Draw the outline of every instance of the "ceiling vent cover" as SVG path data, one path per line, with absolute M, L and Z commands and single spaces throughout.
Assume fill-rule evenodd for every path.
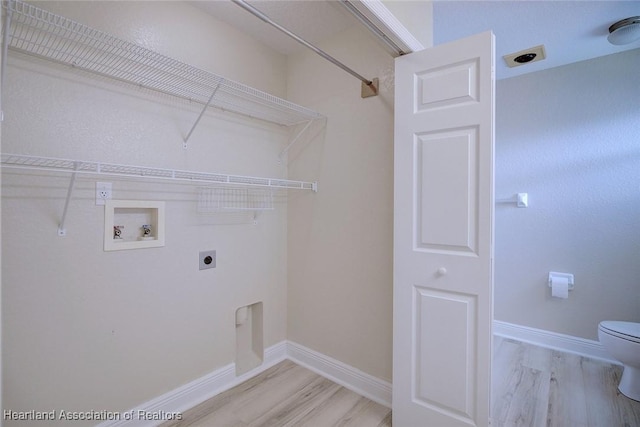
M 509 67 L 514 67 L 542 60 L 546 58 L 546 54 L 545 50 L 544 45 L 541 45 L 503 56 L 506 63 Z

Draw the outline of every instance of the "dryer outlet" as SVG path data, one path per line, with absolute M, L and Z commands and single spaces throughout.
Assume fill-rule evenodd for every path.
M 209 251 L 203 251 L 199 252 L 199 270 L 214 268 L 216 267 L 216 250 L 211 250 Z

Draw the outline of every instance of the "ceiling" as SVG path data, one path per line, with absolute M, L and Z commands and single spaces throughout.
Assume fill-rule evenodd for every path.
M 640 49 L 640 41 L 624 46 L 614 46 L 607 41 L 608 27 L 616 21 L 632 16 L 640 15 L 640 1 L 542 0 L 474 0 L 470 1 L 454 0 L 435 0 L 433 8 L 434 26 L 433 43 L 437 45 L 492 29 L 496 37 L 496 76 L 500 79 L 632 49 Z M 354 25 L 360 25 L 337 0 L 250 0 L 251 4 L 278 23 L 314 45 Z M 273 49 L 287 55 L 305 48 L 285 35 L 229 1 L 195 1 L 195 5 L 221 20 L 260 40 Z M 547 59 L 508 69 L 502 56 L 529 48 L 544 44 Z
M 551 1 L 547 0 L 527 1 L 435 1 L 434 6 L 434 45 L 443 43 L 492 29 L 496 37 L 496 74 L 498 79 L 506 78 L 619 52 L 626 50 L 640 48 L 640 41 L 624 46 L 614 46 L 607 41 L 608 27 L 612 24 L 627 17 L 640 15 L 640 1 Z M 507 68 L 502 56 L 527 49 L 539 45 L 545 45 L 546 59 L 513 68 Z

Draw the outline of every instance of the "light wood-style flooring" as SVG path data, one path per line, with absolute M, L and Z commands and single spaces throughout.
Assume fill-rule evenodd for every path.
M 492 381 L 492 427 L 640 427 L 640 403 L 632 400 L 619 393 L 617 387 L 622 371 L 621 367 L 599 361 L 501 338 L 495 336 Z M 290 361 L 284 361 L 259 375 L 207 401 L 183 414 L 183 420 L 163 424 L 163 427 L 194 426 L 205 427 L 345 427 L 349 426 L 368 427 L 391 427 L 391 413 L 389 409 L 344 388 Z M 435 426 L 397 426 L 402 427 L 439 427 Z
M 547 349 L 495 336 L 494 345 L 492 383 L 492 427 L 640 427 L 640 403 L 624 396 L 616 388 L 622 373 L 622 367 L 572 354 Z
M 199 405 L 183 414 L 183 420 L 163 424 L 163 427 L 193 426 L 206 427 L 328 427 L 334 426 L 347 427 L 391 427 L 391 413 L 390 409 L 361 396 L 290 361 L 285 360 L 255 377 Z

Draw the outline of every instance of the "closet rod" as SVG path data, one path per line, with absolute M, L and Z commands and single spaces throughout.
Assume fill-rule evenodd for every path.
M 271 25 L 324 58 L 360 80 L 363 84 L 362 97 L 377 95 L 376 79 L 372 80 L 368 79 L 345 65 L 328 54 L 275 22 L 263 13 L 243 0 L 232 0 L 234 3 L 260 19 L 266 23 Z M 365 95 L 365 84 L 372 93 Z

